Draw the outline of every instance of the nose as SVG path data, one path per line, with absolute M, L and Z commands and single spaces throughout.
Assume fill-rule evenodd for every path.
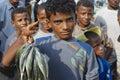
M 42 22 L 43 24 L 47 24 L 48 23 L 48 19 L 44 19 Z
M 25 20 L 23 20 L 22 23 L 22 25 L 27 25 L 27 21 Z
M 18 2 L 20 0 L 13 0 L 14 2 Z
M 68 22 L 64 22 L 63 25 L 63 29 L 67 29 L 68 28 L 67 23 Z
M 88 18 L 90 16 L 87 14 L 85 14 L 85 18 Z
M 104 50 L 104 46 L 101 44 L 99 47 L 100 50 Z

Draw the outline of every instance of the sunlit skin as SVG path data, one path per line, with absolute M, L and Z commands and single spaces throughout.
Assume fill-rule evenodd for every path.
M 102 56 L 104 51 L 104 47 L 100 38 L 101 37 L 97 37 L 95 38 L 90 40 L 89 44 L 92 46 L 96 55 L 96 56 L 101 57 Z
M 55 13 L 57 14 L 51 14 L 50 19 L 50 23 L 49 23 L 52 28 L 54 32 L 56 37 L 60 39 L 67 40 L 71 38 L 72 37 L 72 33 L 74 28 L 75 22 L 75 14 L 73 13 L 69 14 L 71 13 L 67 14 L 58 12 Z
M 19 3 L 19 0 L 9 0 L 11 4 L 15 7 L 17 7 Z
M 77 11 L 76 11 L 78 23 L 79 26 L 83 28 L 87 27 L 89 25 L 90 21 L 93 17 L 93 12 L 94 12 L 93 8 L 87 7 L 83 7 L 85 6 L 80 5 Z
M 22 31 L 23 26 L 24 27 L 27 27 L 30 23 L 30 18 L 28 14 L 26 13 L 18 13 L 20 14 L 15 14 L 14 16 L 14 20 L 12 20 L 12 25 L 18 28 L 17 29 L 16 31 L 18 35 L 20 35 Z
M 117 10 L 119 8 L 119 4 L 120 0 L 108 0 L 108 5 L 109 3 L 108 8 L 112 10 Z
M 41 23 L 41 30 L 47 33 L 49 33 L 49 29 L 52 28 L 48 26 L 48 20 L 46 16 L 45 9 L 39 9 L 38 11 L 37 18 L 39 22 L 40 25 Z

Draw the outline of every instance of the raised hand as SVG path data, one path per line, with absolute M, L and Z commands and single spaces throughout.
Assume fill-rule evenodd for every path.
M 31 24 L 26 27 L 23 27 L 22 30 L 22 38 L 24 42 L 24 43 L 29 41 L 29 39 L 31 39 L 31 35 L 37 32 L 38 28 L 37 30 L 38 21 L 35 22 Z M 33 41 L 30 40 L 32 43 Z

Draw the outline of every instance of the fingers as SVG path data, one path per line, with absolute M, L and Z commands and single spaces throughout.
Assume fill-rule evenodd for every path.
M 30 30 L 38 25 L 39 22 L 37 21 L 35 22 L 31 23 L 33 24 L 28 25 L 28 27 Z
M 34 41 L 34 38 L 31 36 L 28 37 L 28 42 L 31 43 L 35 42 Z

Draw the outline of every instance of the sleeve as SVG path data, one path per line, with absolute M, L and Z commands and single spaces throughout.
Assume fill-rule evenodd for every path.
M 4 25 L 4 12 L 3 14 L 4 10 L 3 12 L 4 7 L 3 10 L 1 7 L 0 10 L 0 31 L 1 31 Z
M 98 64 L 97 61 L 94 51 L 93 53 L 93 49 L 92 48 L 91 53 L 90 52 L 87 56 L 87 69 L 86 76 L 86 80 L 99 80 Z
M 4 66 L 1 62 L 0 64 L 0 73 L 5 75 L 9 77 L 13 77 L 14 76 L 15 68 L 16 70 L 16 65 L 14 65 L 14 64 L 8 67 Z M 12 74 L 11 75 L 11 73 L 12 73 Z
M 112 80 L 112 75 L 111 71 L 110 66 L 108 63 L 108 62 L 105 61 L 104 65 L 106 65 L 105 68 L 106 76 L 106 80 Z
M 104 19 L 100 16 L 96 16 L 94 24 L 101 27 L 103 31 L 104 30 L 106 33 L 107 29 L 107 25 Z
M 95 54 L 92 47 L 90 45 L 80 41 L 81 40 L 78 40 L 79 44 L 86 50 L 87 54 L 85 55 L 87 56 L 86 59 L 85 70 L 84 74 L 85 72 L 85 80 L 99 80 L 99 77 L 98 66 L 99 68 L 98 64 Z

